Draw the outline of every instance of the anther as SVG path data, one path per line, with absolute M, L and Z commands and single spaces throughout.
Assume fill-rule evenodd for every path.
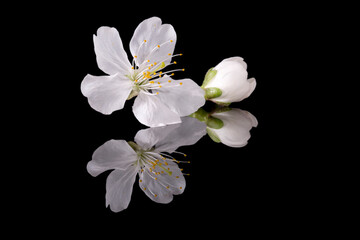
M 182 85 L 184 83 L 180 82 L 179 84 Z
M 160 45 L 157 45 L 158 48 L 160 48 Z
M 175 61 L 172 63 L 177 64 L 177 62 Z
M 148 40 L 144 40 L 145 44 L 147 41 Z

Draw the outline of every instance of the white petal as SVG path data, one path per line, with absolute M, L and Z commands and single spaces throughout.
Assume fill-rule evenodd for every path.
M 249 96 L 254 89 L 256 85 L 255 79 L 247 79 L 248 74 L 246 70 L 246 64 L 241 57 L 234 57 L 232 58 L 225 59 L 217 65 L 214 69 L 217 70 L 217 74 L 215 76 L 205 87 L 208 88 L 215 87 L 221 89 L 222 95 L 216 98 L 210 100 L 220 102 L 226 103 L 237 102 L 242 100 Z
M 171 132 L 163 137 L 159 139 L 155 146 L 155 150 L 153 151 L 160 152 L 166 152 L 171 153 L 181 146 L 187 146 L 195 144 L 198 141 L 206 134 L 206 124 L 197 120 L 196 118 L 188 117 L 181 118 L 182 122 L 179 127 L 175 129 Z
M 180 127 L 181 123 L 177 123 L 179 124 L 174 124 L 161 127 L 154 127 L 141 130 L 137 132 L 134 139 L 137 144 L 144 150 L 148 150 L 152 148 L 160 141 L 169 136 L 173 135 L 172 133 L 176 128 Z
M 251 78 L 247 80 L 249 84 L 248 91 L 244 96 L 244 99 L 250 96 L 253 91 L 254 91 L 256 86 L 256 82 L 255 78 Z
M 144 149 L 147 150 L 153 148 L 155 145 L 155 152 L 166 152 L 171 153 L 181 146 L 193 145 L 206 134 L 206 124 L 197 120 L 197 119 L 189 117 L 181 117 L 182 122 L 178 124 L 175 124 L 162 127 L 158 127 L 150 128 L 138 131 L 135 137 L 135 142 Z
M 82 80 L 81 87 L 82 94 L 88 98 L 89 103 L 92 108 L 104 114 L 111 114 L 113 111 L 122 109 L 124 106 L 126 100 L 130 93 L 132 89 L 133 84 L 131 80 L 124 76 L 117 74 L 109 76 L 93 76 L 89 74 Z
M 161 19 L 157 17 L 152 17 L 141 22 L 136 29 L 132 38 L 130 42 L 130 50 L 133 56 L 137 56 L 136 60 L 138 65 L 148 60 L 152 63 L 157 62 L 165 62 L 166 65 L 170 63 L 171 59 L 168 54 L 173 54 L 175 46 L 176 40 L 176 33 L 174 29 L 171 25 L 167 24 L 162 25 Z M 160 45 L 160 48 L 157 46 Z
M 206 101 L 204 95 L 205 93 L 203 89 L 199 86 L 191 79 L 175 80 L 168 77 L 164 77 L 158 80 L 161 84 L 162 88 L 158 89 L 159 94 L 158 96 L 172 111 L 177 113 L 181 116 L 187 116 L 197 111 L 200 107 L 204 105 Z M 168 82 L 169 78 L 171 82 Z
M 255 117 L 250 113 L 246 111 L 238 109 L 231 109 L 230 111 L 219 113 L 212 114 L 213 117 L 221 119 L 225 125 L 219 129 L 210 129 L 217 134 L 223 144 L 233 147 L 242 147 L 246 145 L 250 137 L 250 131 L 252 127 L 256 127 L 258 123 Z
M 126 169 L 122 170 L 115 170 L 110 173 L 107 179 L 106 186 L 106 206 L 110 205 L 110 209 L 114 212 L 118 212 L 123 210 L 127 208 L 129 204 L 131 197 L 133 186 L 136 176 L 137 172 L 135 166 L 131 166 Z
M 229 62 L 233 61 L 241 64 L 245 70 L 247 69 L 247 65 L 243 59 L 242 57 L 232 57 L 225 59 L 220 63 Z M 219 66 L 218 64 L 217 68 Z
M 181 122 L 179 115 L 169 109 L 158 97 L 158 95 L 147 95 L 141 91 L 137 97 L 134 102 L 133 108 L 133 112 L 136 118 L 143 124 L 147 126 L 154 127 L 162 126 L 179 123 Z
M 105 27 L 100 27 L 97 31 L 97 35 L 93 35 L 94 46 L 98 65 L 101 70 L 110 75 L 118 73 L 123 73 L 121 74 L 126 75 L 130 72 L 131 67 L 130 63 L 128 59 L 118 32 L 115 28 Z
M 166 161 L 168 165 L 165 165 L 165 161 L 158 154 L 159 163 L 162 163 L 161 167 L 159 167 L 159 164 L 151 171 L 148 169 L 139 174 L 139 183 L 140 187 L 145 193 L 149 198 L 156 202 L 161 203 L 169 203 L 173 199 L 173 195 L 181 194 L 184 190 L 186 185 L 184 176 L 183 175 L 177 164 L 171 161 Z M 167 171 L 164 170 L 165 167 Z
M 87 169 L 90 174 L 94 177 L 107 170 L 112 169 L 126 169 L 136 161 L 137 157 L 136 153 L 129 145 L 126 141 L 122 140 L 109 140 L 94 151 L 91 161 L 87 165 Z

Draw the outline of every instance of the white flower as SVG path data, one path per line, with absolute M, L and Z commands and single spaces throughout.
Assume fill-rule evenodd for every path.
M 209 117 L 207 121 L 207 131 L 210 137 L 216 142 L 220 142 L 228 146 L 233 147 L 241 147 L 245 146 L 250 138 L 250 131 L 252 127 L 257 127 L 258 123 L 257 119 L 250 113 L 246 111 L 234 108 L 226 108 L 222 111 L 212 113 Z
M 132 97 L 137 96 L 134 102 L 133 109 L 134 114 L 139 121 L 143 124 L 151 127 L 162 126 L 169 124 L 180 123 L 180 116 L 186 116 L 194 112 L 200 107 L 205 104 L 204 92 L 192 79 L 174 80 L 170 77 L 176 71 L 182 71 L 185 69 L 180 69 L 163 72 L 163 68 L 170 65 L 176 64 L 176 61 L 171 62 L 172 58 L 182 54 L 173 54 L 176 41 L 176 34 L 172 26 L 168 24 L 162 24 L 160 18 L 152 17 L 141 22 L 136 29 L 130 43 L 130 50 L 133 58 L 131 64 L 129 61 L 118 32 L 115 28 L 105 27 L 100 27 L 97 32 L 97 35 L 93 37 L 97 62 L 100 69 L 110 76 L 93 76 L 88 74 L 81 83 L 81 90 L 83 95 L 87 97 L 91 107 L 104 114 L 111 114 L 112 112 L 123 108 L 126 100 Z
M 178 161 L 168 154 L 175 153 L 185 154 L 174 151 L 181 146 L 195 144 L 198 140 L 206 134 L 206 125 L 196 119 L 185 117 L 180 124 L 169 125 L 164 127 L 150 128 L 144 130 L 140 130 L 135 137 L 135 142 L 127 142 L 123 140 L 110 140 L 98 148 L 93 154 L 92 159 L 87 166 L 87 170 L 92 176 L 96 176 L 105 171 L 111 169 L 115 169 L 108 176 L 106 184 L 106 206 L 110 205 L 110 209 L 115 212 L 121 211 L 127 208 L 130 201 L 134 182 L 137 174 L 139 177 L 139 186 L 149 198 L 158 203 L 168 203 L 172 201 L 174 195 L 183 193 L 185 186 L 185 179 L 181 170 L 176 163 L 183 162 L 187 163 L 189 161 Z
M 202 87 L 206 92 L 206 98 L 219 104 L 224 104 L 226 105 L 232 102 L 238 102 L 248 97 L 254 90 L 256 86 L 256 82 L 254 78 L 247 79 L 248 75 L 247 70 L 247 65 L 241 57 L 233 57 L 225 59 L 216 66 L 208 71 L 205 77 Z

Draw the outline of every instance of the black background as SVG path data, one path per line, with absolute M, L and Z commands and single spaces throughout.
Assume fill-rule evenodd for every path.
M 299 120 L 307 118 L 302 114 L 295 114 L 305 109 L 299 107 L 298 87 L 302 77 L 297 57 L 304 54 L 302 46 L 308 42 L 310 33 L 304 24 L 303 16 L 311 17 L 312 11 L 304 12 L 302 6 L 287 6 L 272 4 L 219 4 L 193 5 L 180 2 L 118 3 L 114 5 L 105 2 L 80 6 L 45 6 L 44 10 L 33 12 L 17 26 L 23 31 L 19 49 L 25 56 L 27 76 L 20 77 L 22 102 L 16 113 L 26 120 L 17 125 L 21 130 L 12 135 L 11 150 L 20 159 L 11 173 L 20 182 L 9 186 L 9 208 L 13 214 L 10 222 L 24 226 L 36 224 L 30 231 L 40 235 L 46 229 L 58 234 L 69 234 L 74 232 L 97 234 L 111 233 L 120 236 L 124 233 L 189 237 L 191 231 L 202 233 L 218 232 L 228 234 L 239 233 L 244 230 L 255 233 L 280 233 L 284 229 L 292 229 L 296 233 L 313 227 L 322 212 L 321 202 L 317 199 L 320 189 L 312 183 L 314 168 L 308 168 L 311 164 L 304 154 L 310 150 L 299 142 L 310 133 L 299 125 Z M 240 148 L 231 148 L 214 142 L 206 135 L 197 144 L 178 149 L 187 154 L 192 163 L 184 166 L 184 171 L 192 174 L 186 177 L 187 185 L 183 194 L 175 197 L 170 204 L 157 204 L 148 199 L 135 182 L 131 201 L 128 209 L 116 214 L 105 208 L 105 184 L 108 171 L 93 179 L 87 172 L 86 166 L 96 148 L 110 139 L 132 140 L 138 130 L 146 128 L 133 116 L 131 107 L 134 100 L 127 101 L 124 109 L 107 116 L 97 112 L 91 108 L 80 91 L 80 83 L 86 74 L 104 75 L 97 67 L 92 38 L 100 26 L 116 27 L 119 32 L 125 48 L 129 55 L 129 42 L 135 29 L 140 22 L 152 16 L 159 16 L 164 23 L 172 24 L 177 32 L 176 53 L 184 53 L 177 60 L 178 66 L 187 70 L 174 75 L 174 79 L 191 78 L 200 85 L 207 70 L 227 57 L 242 56 L 248 65 L 249 77 L 256 77 L 257 87 L 249 99 L 230 105 L 250 112 L 258 119 L 259 125 L 251 130 L 251 138 L 247 146 Z

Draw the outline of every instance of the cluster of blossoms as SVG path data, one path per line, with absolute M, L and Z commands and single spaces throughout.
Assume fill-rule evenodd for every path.
M 115 169 L 108 176 L 106 184 L 106 206 L 110 206 L 111 210 L 117 212 L 127 208 L 131 198 L 133 185 L 138 174 L 139 186 L 149 198 L 156 202 L 167 203 L 171 201 L 174 195 L 181 194 L 185 188 L 185 180 L 182 171 L 177 164 L 182 162 L 169 155 L 173 153 L 187 155 L 176 151 L 177 147 L 194 144 L 207 133 L 215 142 L 219 142 L 232 147 L 241 147 L 245 145 L 250 137 L 250 129 L 257 126 L 257 119 L 249 112 L 228 107 L 230 103 L 240 101 L 248 97 L 255 90 L 256 82 L 254 78 L 247 79 L 247 66 L 241 57 L 233 57 L 224 60 L 206 73 L 205 78 L 201 87 L 191 79 L 174 80 L 172 77 L 176 71 L 182 71 L 186 69 L 164 70 L 169 66 L 178 64 L 172 59 L 183 54 L 174 54 L 177 37 L 175 30 L 170 24 L 162 24 L 161 19 L 157 17 L 152 17 L 141 22 L 136 29 L 130 42 L 131 62 L 125 51 L 119 33 L 115 28 L 105 27 L 100 27 L 93 37 L 95 53 L 98 66 L 107 75 L 101 76 L 86 75 L 81 84 L 81 92 L 88 100 L 91 107 L 99 112 L 107 115 L 123 108 L 127 100 L 135 97 L 134 103 L 132 107 L 133 112 L 138 121 L 150 128 L 137 132 L 134 141 L 116 140 L 110 140 L 96 150 L 87 166 L 87 170 L 93 177 L 109 169 Z M 207 100 L 213 101 L 220 106 L 210 113 L 205 111 L 201 108 Z

